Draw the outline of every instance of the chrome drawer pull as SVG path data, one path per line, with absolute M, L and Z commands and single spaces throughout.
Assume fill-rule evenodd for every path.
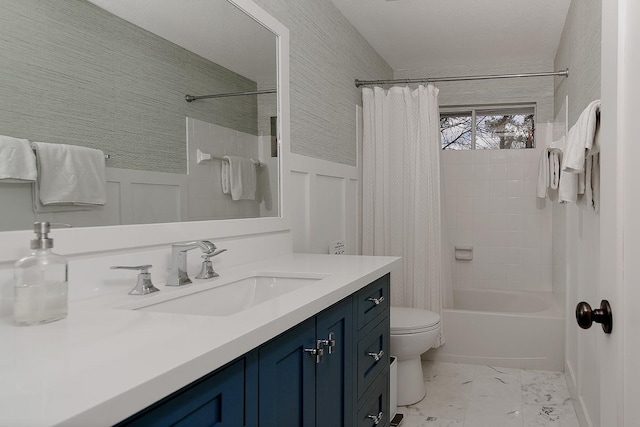
M 315 358 L 315 363 L 318 364 L 321 362 L 323 354 L 324 354 L 324 349 L 320 346 L 319 342 L 316 348 L 305 348 L 304 351 Z
M 369 418 L 373 420 L 373 424 L 376 425 L 377 425 L 382 421 L 383 417 L 383 412 L 379 412 L 379 414 L 377 415 L 368 415 L 367 418 Z
M 384 300 L 384 296 L 379 297 L 381 298 L 375 298 L 373 297 L 367 298 L 367 300 L 372 302 L 376 305 L 377 305 L 381 304 Z
M 383 358 L 384 352 L 385 351 L 381 350 L 377 353 L 373 352 L 369 352 L 368 355 L 369 356 L 370 356 L 377 362 Z

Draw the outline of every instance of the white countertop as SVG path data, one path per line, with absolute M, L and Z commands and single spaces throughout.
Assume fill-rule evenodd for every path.
M 14 327 L 8 317 L 0 320 L 0 426 L 46 426 L 59 424 L 80 426 L 111 425 L 120 421 L 265 342 L 356 291 L 399 266 L 399 258 L 386 257 L 310 255 L 294 254 L 218 271 L 221 277 L 205 284 L 196 284 L 181 288 L 170 288 L 156 284 L 163 292 L 145 296 L 129 296 L 126 289 L 105 296 L 71 302 L 67 319 L 48 324 L 30 327 Z M 324 274 L 328 276 L 307 286 L 228 317 L 200 316 L 129 310 L 121 307 L 142 299 L 183 292 L 192 286 L 219 286 L 238 276 L 254 271 L 285 272 Z

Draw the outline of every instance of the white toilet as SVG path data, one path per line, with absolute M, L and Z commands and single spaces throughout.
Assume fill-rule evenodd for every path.
M 390 307 L 390 350 L 392 355 L 398 357 L 397 378 L 397 405 L 402 406 L 411 405 L 423 399 L 426 393 L 422 370 L 421 355 L 433 347 L 441 331 L 440 314 L 421 309 L 398 307 Z

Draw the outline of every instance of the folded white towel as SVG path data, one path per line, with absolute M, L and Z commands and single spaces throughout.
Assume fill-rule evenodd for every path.
M 15 138 L 13 137 L 0 135 L 0 182 L 10 182 L 14 183 L 29 182 L 34 182 L 37 178 L 37 171 L 35 155 L 28 140 Z
M 51 207 L 55 210 L 81 210 L 98 208 L 104 205 L 106 201 L 106 182 L 104 153 L 99 150 L 76 146 L 35 142 L 31 145 L 36 151 L 38 178 L 35 190 L 38 196 L 34 198 L 34 206 L 37 212 L 41 212 L 43 208 Z
M 221 177 L 222 193 L 225 194 L 230 194 L 230 187 L 229 183 L 230 179 L 229 172 L 229 162 L 227 161 L 222 161 L 221 170 Z
M 225 156 L 229 163 L 229 186 L 232 198 L 232 200 L 255 200 L 256 194 L 257 179 L 256 174 L 256 165 L 251 159 L 233 156 Z
M 583 111 L 576 122 L 569 131 L 563 154 L 562 170 L 566 172 L 575 173 L 580 173 L 584 172 L 584 167 L 585 159 L 592 148 L 596 132 L 601 103 L 599 99 L 590 103 Z

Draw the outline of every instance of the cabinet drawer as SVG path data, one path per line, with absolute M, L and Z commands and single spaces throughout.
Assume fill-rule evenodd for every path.
M 385 317 L 377 325 L 358 342 L 357 351 L 357 386 L 358 398 L 360 398 L 376 379 L 381 372 L 388 370 L 389 366 L 389 317 Z
M 358 427 L 372 427 L 376 426 L 381 427 L 389 426 L 390 421 L 388 370 L 384 374 L 380 376 L 371 390 L 360 404 L 355 425 Z
M 356 297 L 357 311 L 357 325 L 358 329 L 363 328 L 369 322 L 381 313 L 387 312 L 389 308 L 389 281 L 390 275 L 388 274 L 373 282 L 358 292 Z

